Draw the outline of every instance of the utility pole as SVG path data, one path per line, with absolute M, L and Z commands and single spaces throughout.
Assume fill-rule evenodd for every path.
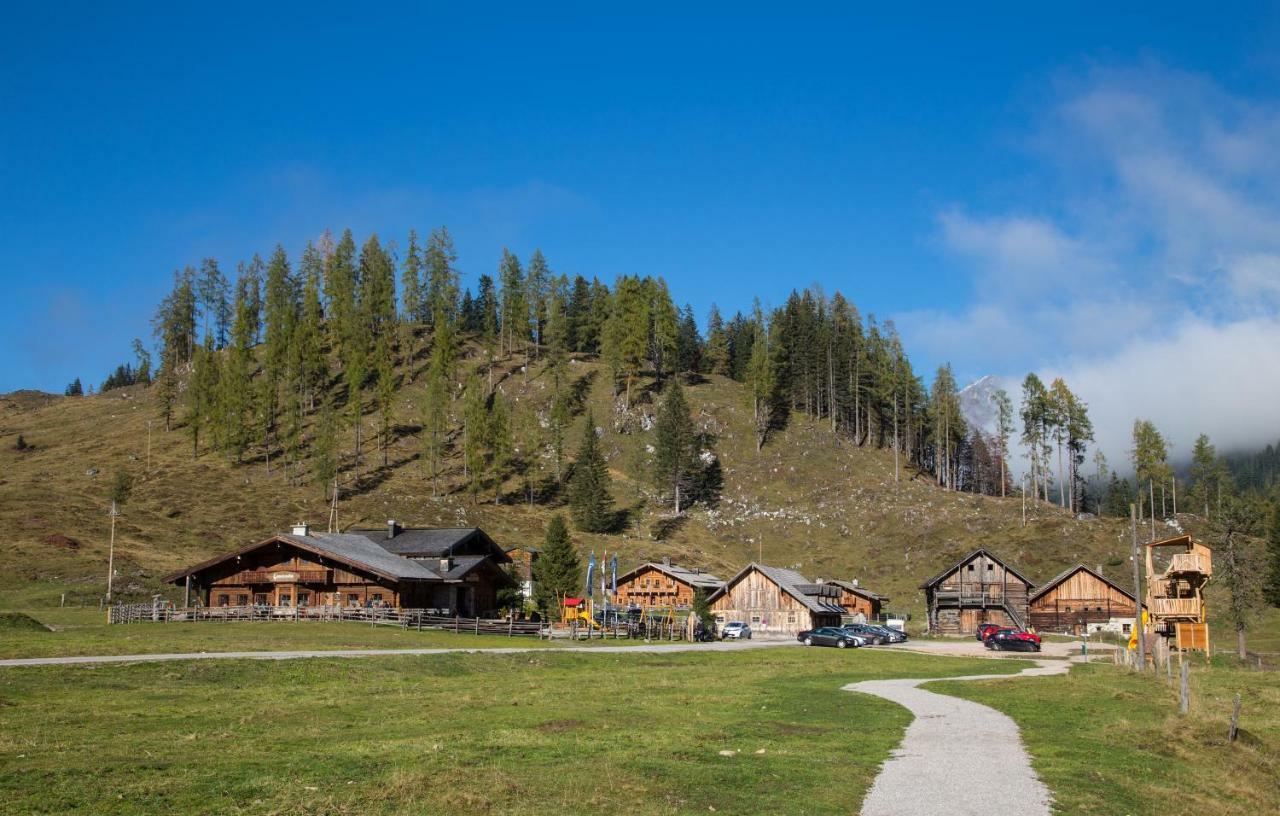
M 114 538 L 116 519 L 119 515 L 117 504 L 113 499 L 109 513 L 110 521 L 110 533 L 109 556 L 106 599 L 109 605 L 111 601 L 113 586 L 114 560 Z
M 1141 584 L 1137 530 L 1137 513 L 1135 504 L 1131 503 L 1130 507 L 1131 515 L 1132 553 L 1134 584 L 1135 610 L 1134 628 L 1137 636 L 1139 672 L 1145 671 L 1145 640 L 1142 628 L 1142 610 L 1143 598 Z
M 1026 520 L 1027 478 L 1025 472 L 1022 482 L 1022 527 L 1026 527 Z
M 151 438 L 152 420 L 148 418 L 147 425 L 147 436 L 146 459 L 147 464 L 146 467 L 148 474 L 151 470 Z

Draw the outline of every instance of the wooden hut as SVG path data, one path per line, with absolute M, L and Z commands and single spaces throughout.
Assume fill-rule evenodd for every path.
M 1150 614 L 1151 632 L 1174 640 L 1177 649 L 1198 649 L 1209 652 L 1209 638 L 1204 591 L 1212 576 L 1212 551 L 1186 534 L 1145 544 L 1146 602 Z
M 353 530 L 343 533 L 312 533 L 305 524 L 166 576 L 165 582 L 186 586 L 189 602 L 192 592 L 206 606 L 377 606 L 431 609 L 443 614 L 470 616 L 497 614 L 497 590 L 511 582 L 501 567 L 511 559 L 479 528 L 436 529 L 428 528 L 406 529 L 391 521 L 384 530 Z
M 844 612 L 844 617 L 854 620 L 861 618 L 861 622 L 873 622 L 881 619 L 882 605 L 890 599 L 864 587 L 856 580 L 849 581 L 835 580 L 822 580 L 819 582 L 839 587 L 840 595 L 837 602 Z
M 1064 571 L 1039 587 L 1029 598 L 1030 625 L 1037 630 L 1073 634 L 1102 631 L 1128 635 L 1135 621 L 1135 600 L 1133 594 L 1084 564 L 1079 564 Z
M 922 585 L 925 595 L 929 631 L 936 634 L 973 635 L 982 623 L 992 623 L 1021 628 L 1028 624 L 1028 597 L 1035 584 L 992 553 L 981 548 L 972 552 Z
M 645 609 L 672 607 L 678 609 L 687 609 L 692 607 L 695 592 L 701 590 L 709 596 L 724 585 L 724 581 L 713 574 L 672 564 L 667 558 L 660 562 L 647 562 L 618 577 L 616 601 L 617 605 Z
M 844 611 L 839 605 L 840 589 L 834 585 L 813 583 L 797 572 L 787 569 L 751 563 L 709 597 L 710 607 L 719 624 L 734 621 L 747 622 L 754 633 L 793 636 L 800 631 L 822 626 L 839 626 Z

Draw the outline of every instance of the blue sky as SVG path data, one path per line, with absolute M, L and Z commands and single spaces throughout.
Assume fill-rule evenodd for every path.
M 206 13 L 158 6 L 13 8 L 0 35 L 0 272 L 0 391 L 29 386 L 59 391 L 75 375 L 95 384 L 128 354 L 132 337 L 149 338 L 149 318 L 174 269 L 214 255 L 226 269 L 280 241 L 292 255 L 325 228 L 396 238 L 446 223 L 456 236 L 466 283 L 495 268 L 503 245 L 523 256 L 540 246 L 555 270 L 575 275 L 661 274 L 701 318 L 714 300 L 727 312 L 782 301 L 791 288 L 815 282 L 898 324 L 919 371 L 950 360 L 962 381 L 988 373 L 1014 378 L 1032 369 L 1073 377 L 1108 425 L 1123 426 L 1139 413 L 1192 430 L 1220 412 L 1221 400 L 1174 413 L 1152 391 L 1193 387 L 1211 373 L 1230 389 L 1253 369 L 1187 373 L 1185 360 L 1207 347 L 1237 354 L 1275 339 L 1280 291 L 1280 211 L 1272 182 L 1278 181 L 1277 14 L 1263 6 L 1210 15 L 1193 6 L 1124 11 L 1104 3 L 1030 12 L 1013 3 L 982 15 L 951 5 L 898 15 L 831 9 L 779 17 L 738 4 L 654 7 L 645 15 L 603 15 L 594 7 L 379 10 L 312 4 L 221 4 Z M 1244 402 L 1272 407 L 1279 393 L 1243 394 L 1241 415 L 1221 422 L 1229 442 L 1280 436 L 1268 412 L 1249 413 Z M 1116 395 L 1115 379 L 1142 383 Z M 1179 384 L 1150 373 L 1178 369 Z

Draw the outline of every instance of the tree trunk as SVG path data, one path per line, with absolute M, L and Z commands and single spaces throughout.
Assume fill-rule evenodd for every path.
M 1237 623 L 1236 627 L 1238 659 L 1243 662 L 1247 659 L 1246 638 L 1246 630 L 1243 623 Z

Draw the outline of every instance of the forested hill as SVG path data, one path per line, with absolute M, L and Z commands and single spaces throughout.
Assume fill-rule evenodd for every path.
M 1034 577 L 1046 577 L 1075 561 L 1117 568 L 1125 552 L 1123 525 L 1109 520 L 1079 521 L 1045 497 L 1079 508 L 1074 489 L 1052 496 L 1044 466 L 1023 528 L 1021 499 L 1006 498 L 997 447 L 979 456 L 960 415 L 954 380 L 944 366 L 926 390 L 890 325 L 877 325 L 840 295 L 797 292 L 779 309 L 723 319 L 713 311 L 704 338 L 689 309 L 678 310 L 662 279 L 621 277 L 611 285 L 554 275 L 539 252 L 523 264 L 505 252 L 495 279 L 481 275 L 475 291 L 460 291 L 451 240 L 442 228 L 421 245 L 412 233 L 398 263 L 375 236 L 358 249 L 351 234 L 309 245 L 294 264 L 282 249 L 243 265 L 232 285 L 212 259 L 180 273 L 156 315 L 157 369 L 140 342 L 137 362 L 113 372 L 113 388 L 92 396 L 7 399 L 0 408 L 5 494 L 0 519 L 10 536 L 3 590 L 46 597 L 64 589 L 100 595 L 110 498 L 121 506 L 117 559 L 127 592 L 147 593 L 164 570 L 261 537 L 302 518 L 324 527 L 333 509 L 341 528 L 355 523 L 482 524 L 505 544 L 536 542 L 554 511 L 573 517 L 580 547 L 619 553 L 622 560 L 664 556 L 726 574 L 757 556 L 819 577 L 852 576 L 913 606 L 918 581 L 973 546 L 989 546 L 1016 559 Z M 578 467 L 588 434 L 597 442 L 604 461 Z

